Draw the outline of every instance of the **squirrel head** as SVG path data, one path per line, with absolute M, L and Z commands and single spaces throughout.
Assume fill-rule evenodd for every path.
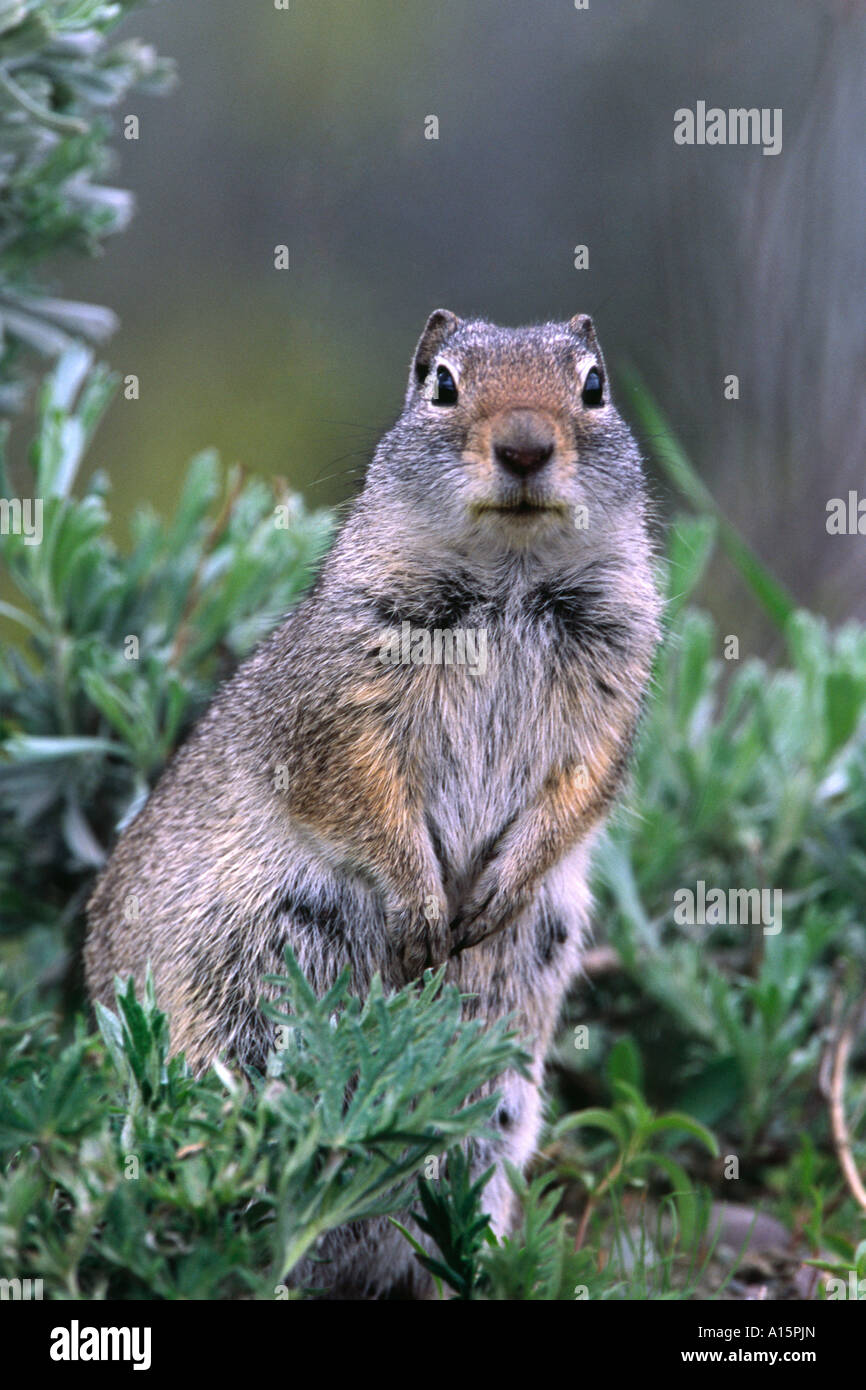
M 479 320 L 463 320 L 447 309 L 436 309 L 428 319 L 413 356 L 402 416 L 377 449 L 367 484 L 397 489 L 404 506 L 420 520 L 422 511 L 439 532 L 470 534 L 510 548 L 540 543 L 554 532 L 565 533 L 584 523 L 586 530 L 610 520 L 644 492 L 637 446 L 613 404 L 603 355 L 590 317 L 582 313 L 565 322 L 510 329 Z

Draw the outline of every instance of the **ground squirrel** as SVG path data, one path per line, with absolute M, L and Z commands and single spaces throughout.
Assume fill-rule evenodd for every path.
M 271 1033 L 257 1009 L 264 974 L 280 971 L 285 942 L 320 992 L 348 965 L 360 992 L 378 970 L 391 988 L 447 962 L 447 978 L 471 996 L 465 1009 L 488 1019 L 515 1010 L 533 1054 L 532 1080 L 503 1076 L 495 1153 L 524 1166 L 539 1134 L 543 1060 L 565 990 L 579 966 L 589 907 L 589 846 L 623 778 L 658 635 L 659 609 L 639 452 L 611 399 L 604 362 L 590 317 L 511 330 L 437 309 L 429 318 L 414 354 L 402 413 L 375 451 L 365 482 L 310 593 L 226 684 L 119 841 L 90 901 L 86 970 L 92 998 L 111 1003 L 113 977 L 153 969 L 158 999 L 170 1015 L 172 1045 L 200 1069 L 219 1053 L 262 1065 Z M 384 1221 L 374 1229 L 336 1232 L 314 1277 L 345 1296 L 379 1296 L 398 1279 L 424 1278 L 402 1236 Z M 510 1192 L 501 1168 L 486 1189 L 487 1206 L 498 1232 L 509 1222 Z M 125 921 L 124 903 L 137 899 L 139 926 Z

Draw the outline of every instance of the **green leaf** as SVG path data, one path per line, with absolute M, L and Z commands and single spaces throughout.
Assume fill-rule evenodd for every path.
M 627 1035 L 617 1040 L 610 1052 L 607 1063 L 607 1074 L 611 1083 L 625 1082 L 640 1090 L 643 1084 L 642 1069 L 640 1054 L 634 1039 Z
M 96 754 L 126 757 L 128 753 L 123 746 L 103 738 L 79 736 L 45 736 L 16 733 L 7 738 L 1 749 L 10 761 L 15 763 L 36 762 L 64 758 L 75 758 Z
M 711 516 L 692 518 L 681 516 L 676 518 L 669 530 L 667 541 L 667 584 L 668 614 L 671 619 L 692 595 L 704 573 L 717 538 L 718 526 L 715 518 Z
M 635 406 L 643 427 L 652 442 L 653 453 L 663 471 L 680 494 L 695 507 L 699 514 L 713 517 L 718 525 L 722 545 L 752 591 L 779 629 L 783 630 L 795 611 L 793 599 L 763 564 L 724 515 L 712 494 L 703 482 L 674 436 L 668 423 L 634 370 L 628 368 L 625 374 L 630 383 Z
M 620 1117 L 612 1111 L 601 1108 L 588 1108 L 581 1111 L 571 1113 L 560 1120 L 553 1126 L 552 1134 L 556 1140 L 564 1134 L 578 1128 L 595 1128 L 604 1130 L 612 1136 L 620 1146 L 624 1147 L 628 1137 L 627 1129 Z
M 26 18 L 27 12 L 26 0 L 0 0 L 0 33 L 4 34 L 19 24 Z
M 651 1120 L 644 1126 L 643 1136 L 646 1140 L 659 1133 L 678 1132 L 697 1139 L 714 1157 L 718 1156 L 719 1150 L 717 1141 L 712 1133 L 704 1126 L 690 1116 L 679 1112 L 668 1112 L 663 1115 Z
M 849 741 L 857 729 L 866 707 L 866 680 L 846 671 L 830 671 L 825 678 L 825 699 L 826 733 L 824 756 L 829 758 Z
M 710 1125 L 718 1123 L 731 1113 L 741 1104 L 744 1093 L 744 1082 L 739 1060 L 733 1055 L 712 1058 L 680 1091 L 677 1098 L 679 1107 L 700 1122 Z

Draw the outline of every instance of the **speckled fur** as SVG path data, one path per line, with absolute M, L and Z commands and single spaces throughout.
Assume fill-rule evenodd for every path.
M 394 988 L 444 960 L 451 980 L 475 997 L 466 1008 L 489 1018 L 515 1009 L 532 1050 L 534 1079 L 501 1078 L 500 1153 L 521 1167 L 532 1154 L 540 1123 L 542 1066 L 562 998 L 579 965 L 589 914 L 587 870 L 591 840 L 621 784 L 657 637 L 659 615 L 639 454 L 605 387 L 601 407 L 584 407 L 580 390 L 591 365 L 605 366 L 589 319 L 512 330 L 442 312 L 431 314 L 413 360 L 403 413 L 376 450 L 365 484 L 311 593 L 222 689 L 115 850 L 92 896 L 85 966 L 93 998 L 110 1001 L 114 974 L 142 976 L 149 959 L 175 1046 L 199 1069 L 218 1053 L 262 1063 L 269 1035 L 257 1009 L 264 973 L 279 970 L 286 941 L 317 988 L 323 991 L 347 963 L 361 992 L 377 969 Z M 301 1273 L 339 1297 L 376 1296 L 402 1280 L 423 1292 L 407 1243 L 384 1222 L 337 1231 L 325 1245 L 331 1264 Z M 415 628 L 485 628 L 489 653 L 483 675 L 460 665 L 385 665 L 378 659 L 383 638 L 405 620 Z M 551 461 L 526 481 L 507 473 L 493 452 L 497 442 L 550 441 Z M 510 1192 L 500 1171 L 488 1190 L 488 1206 L 499 1231 L 509 1223 Z M 460 389 L 456 405 L 436 405 L 430 397 L 438 363 L 447 365 Z M 123 905 L 137 898 L 138 922 L 127 924 Z M 589 509 L 586 529 L 574 525 L 581 505 Z

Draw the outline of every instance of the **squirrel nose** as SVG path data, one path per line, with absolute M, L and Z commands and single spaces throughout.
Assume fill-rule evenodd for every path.
M 525 480 L 540 471 L 553 456 L 555 444 L 555 429 L 552 421 L 542 412 L 526 408 L 513 408 L 500 414 L 493 423 L 491 443 L 493 456 L 501 468 L 518 479 Z
M 515 445 L 499 444 L 494 445 L 494 454 L 499 464 L 509 472 L 520 478 L 525 478 L 539 471 L 549 460 L 553 453 L 553 445 L 549 443 Z

